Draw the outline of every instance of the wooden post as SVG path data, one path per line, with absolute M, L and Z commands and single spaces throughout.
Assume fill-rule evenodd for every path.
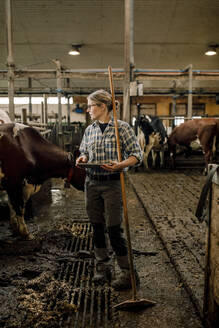
M 27 109 L 26 108 L 22 108 L 22 124 L 27 124 Z
M 189 80 L 188 101 L 188 110 L 187 115 L 188 119 L 192 119 L 192 111 L 193 113 L 192 108 L 192 80 L 193 78 L 192 65 L 189 65 Z
M 176 96 L 173 96 L 172 99 L 172 112 L 169 114 L 172 116 L 176 116 Z
M 29 120 L 32 121 L 32 96 L 30 93 L 29 98 Z M 32 89 L 32 79 L 30 78 L 28 78 L 28 88 L 31 89 Z
M 13 49 L 13 45 L 12 24 L 12 1 L 10 0 L 5 0 L 6 17 L 7 37 L 7 51 L 8 55 L 7 57 L 8 75 L 8 87 L 9 107 L 9 116 L 12 121 L 16 120 L 15 119 L 14 102 L 14 70 Z
M 44 94 L 44 110 L 45 124 L 48 124 L 48 107 L 47 100 L 47 96 L 48 95 Z
M 58 132 L 59 146 L 61 147 L 63 142 L 62 141 L 62 107 L 61 103 L 62 91 L 61 74 L 61 64 L 59 60 L 53 60 L 53 61 L 56 65 L 56 72 L 57 84 L 57 88 L 58 106 Z
M 41 102 L 41 123 L 44 123 L 44 104 L 45 103 Z
M 172 99 L 172 112 L 169 114 L 175 118 L 176 114 L 176 96 L 173 96 Z M 175 126 L 175 121 L 174 118 L 171 122 L 171 131 Z
M 208 209 L 208 236 L 206 258 L 205 279 L 204 302 L 203 309 L 204 327 L 213 328 L 219 327 L 219 226 L 218 221 L 219 205 L 218 201 L 219 197 L 219 165 L 215 164 L 210 164 L 212 168 L 217 166 L 217 169 L 213 177 L 212 188 L 211 186 L 210 191 Z
M 135 0 L 125 0 L 125 30 L 124 51 L 124 69 L 125 73 L 124 77 L 123 96 L 123 120 L 129 123 L 130 123 L 131 116 L 130 113 L 131 109 L 130 96 L 130 82 L 132 79 L 132 75 L 134 64 L 133 40 L 133 27 L 134 23 L 133 16 L 133 10 L 134 6 L 133 1 Z

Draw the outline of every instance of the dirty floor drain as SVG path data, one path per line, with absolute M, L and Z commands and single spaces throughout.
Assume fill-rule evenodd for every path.
M 60 327 L 89 328 L 109 327 L 110 328 L 114 326 L 113 323 L 115 319 L 116 312 L 112 309 L 113 295 L 112 290 L 110 286 L 106 284 L 103 286 L 96 286 L 92 283 L 92 279 L 94 272 L 94 258 L 78 258 L 77 256 L 78 252 L 86 252 L 89 254 L 93 254 L 93 234 L 91 225 L 87 222 L 75 222 L 67 228 L 72 232 L 72 238 L 68 240 L 63 250 L 65 255 L 70 254 L 65 259 L 59 261 L 59 267 L 56 275 L 56 279 L 68 284 L 71 289 L 70 295 L 67 301 L 70 309 L 70 313 L 58 323 Z
M 72 238 L 68 240 L 67 241 L 63 251 L 71 252 L 72 253 L 79 252 L 80 250 L 87 251 L 92 251 L 93 247 L 93 232 L 90 223 L 86 222 L 75 222 L 71 225 L 68 225 L 67 228 L 72 234 Z

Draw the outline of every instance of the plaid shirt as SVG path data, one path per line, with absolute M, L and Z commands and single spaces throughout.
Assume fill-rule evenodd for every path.
M 103 133 L 101 131 L 98 120 L 92 124 L 87 127 L 84 134 L 80 147 L 81 155 L 87 155 L 89 163 L 95 162 L 102 163 L 108 163 L 111 161 L 118 161 L 117 151 L 117 147 L 115 131 L 114 119 L 112 117 Z M 142 152 L 133 130 L 128 123 L 118 120 L 118 127 L 120 139 L 120 145 L 122 157 L 123 160 L 131 156 L 135 156 L 139 160 L 140 164 L 142 160 Z M 89 174 L 96 175 L 107 175 L 117 173 L 115 172 L 110 172 L 101 168 L 89 168 L 85 170 L 87 170 Z

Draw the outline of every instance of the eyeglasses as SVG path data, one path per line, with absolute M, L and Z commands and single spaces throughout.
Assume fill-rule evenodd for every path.
M 94 106 L 99 106 L 99 104 L 98 104 L 94 103 L 96 104 L 87 105 L 87 109 L 89 109 Z

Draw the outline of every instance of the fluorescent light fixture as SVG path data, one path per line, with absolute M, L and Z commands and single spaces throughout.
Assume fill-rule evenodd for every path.
M 72 47 L 70 51 L 67 53 L 70 55 L 75 55 L 73 56 L 77 55 L 81 55 L 80 54 L 79 48 L 83 45 L 72 45 Z
M 217 51 L 218 45 L 209 45 L 209 46 L 206 52 L 205 51 L 205 55 L 210 56 L 216 55 L 217 53 Z

